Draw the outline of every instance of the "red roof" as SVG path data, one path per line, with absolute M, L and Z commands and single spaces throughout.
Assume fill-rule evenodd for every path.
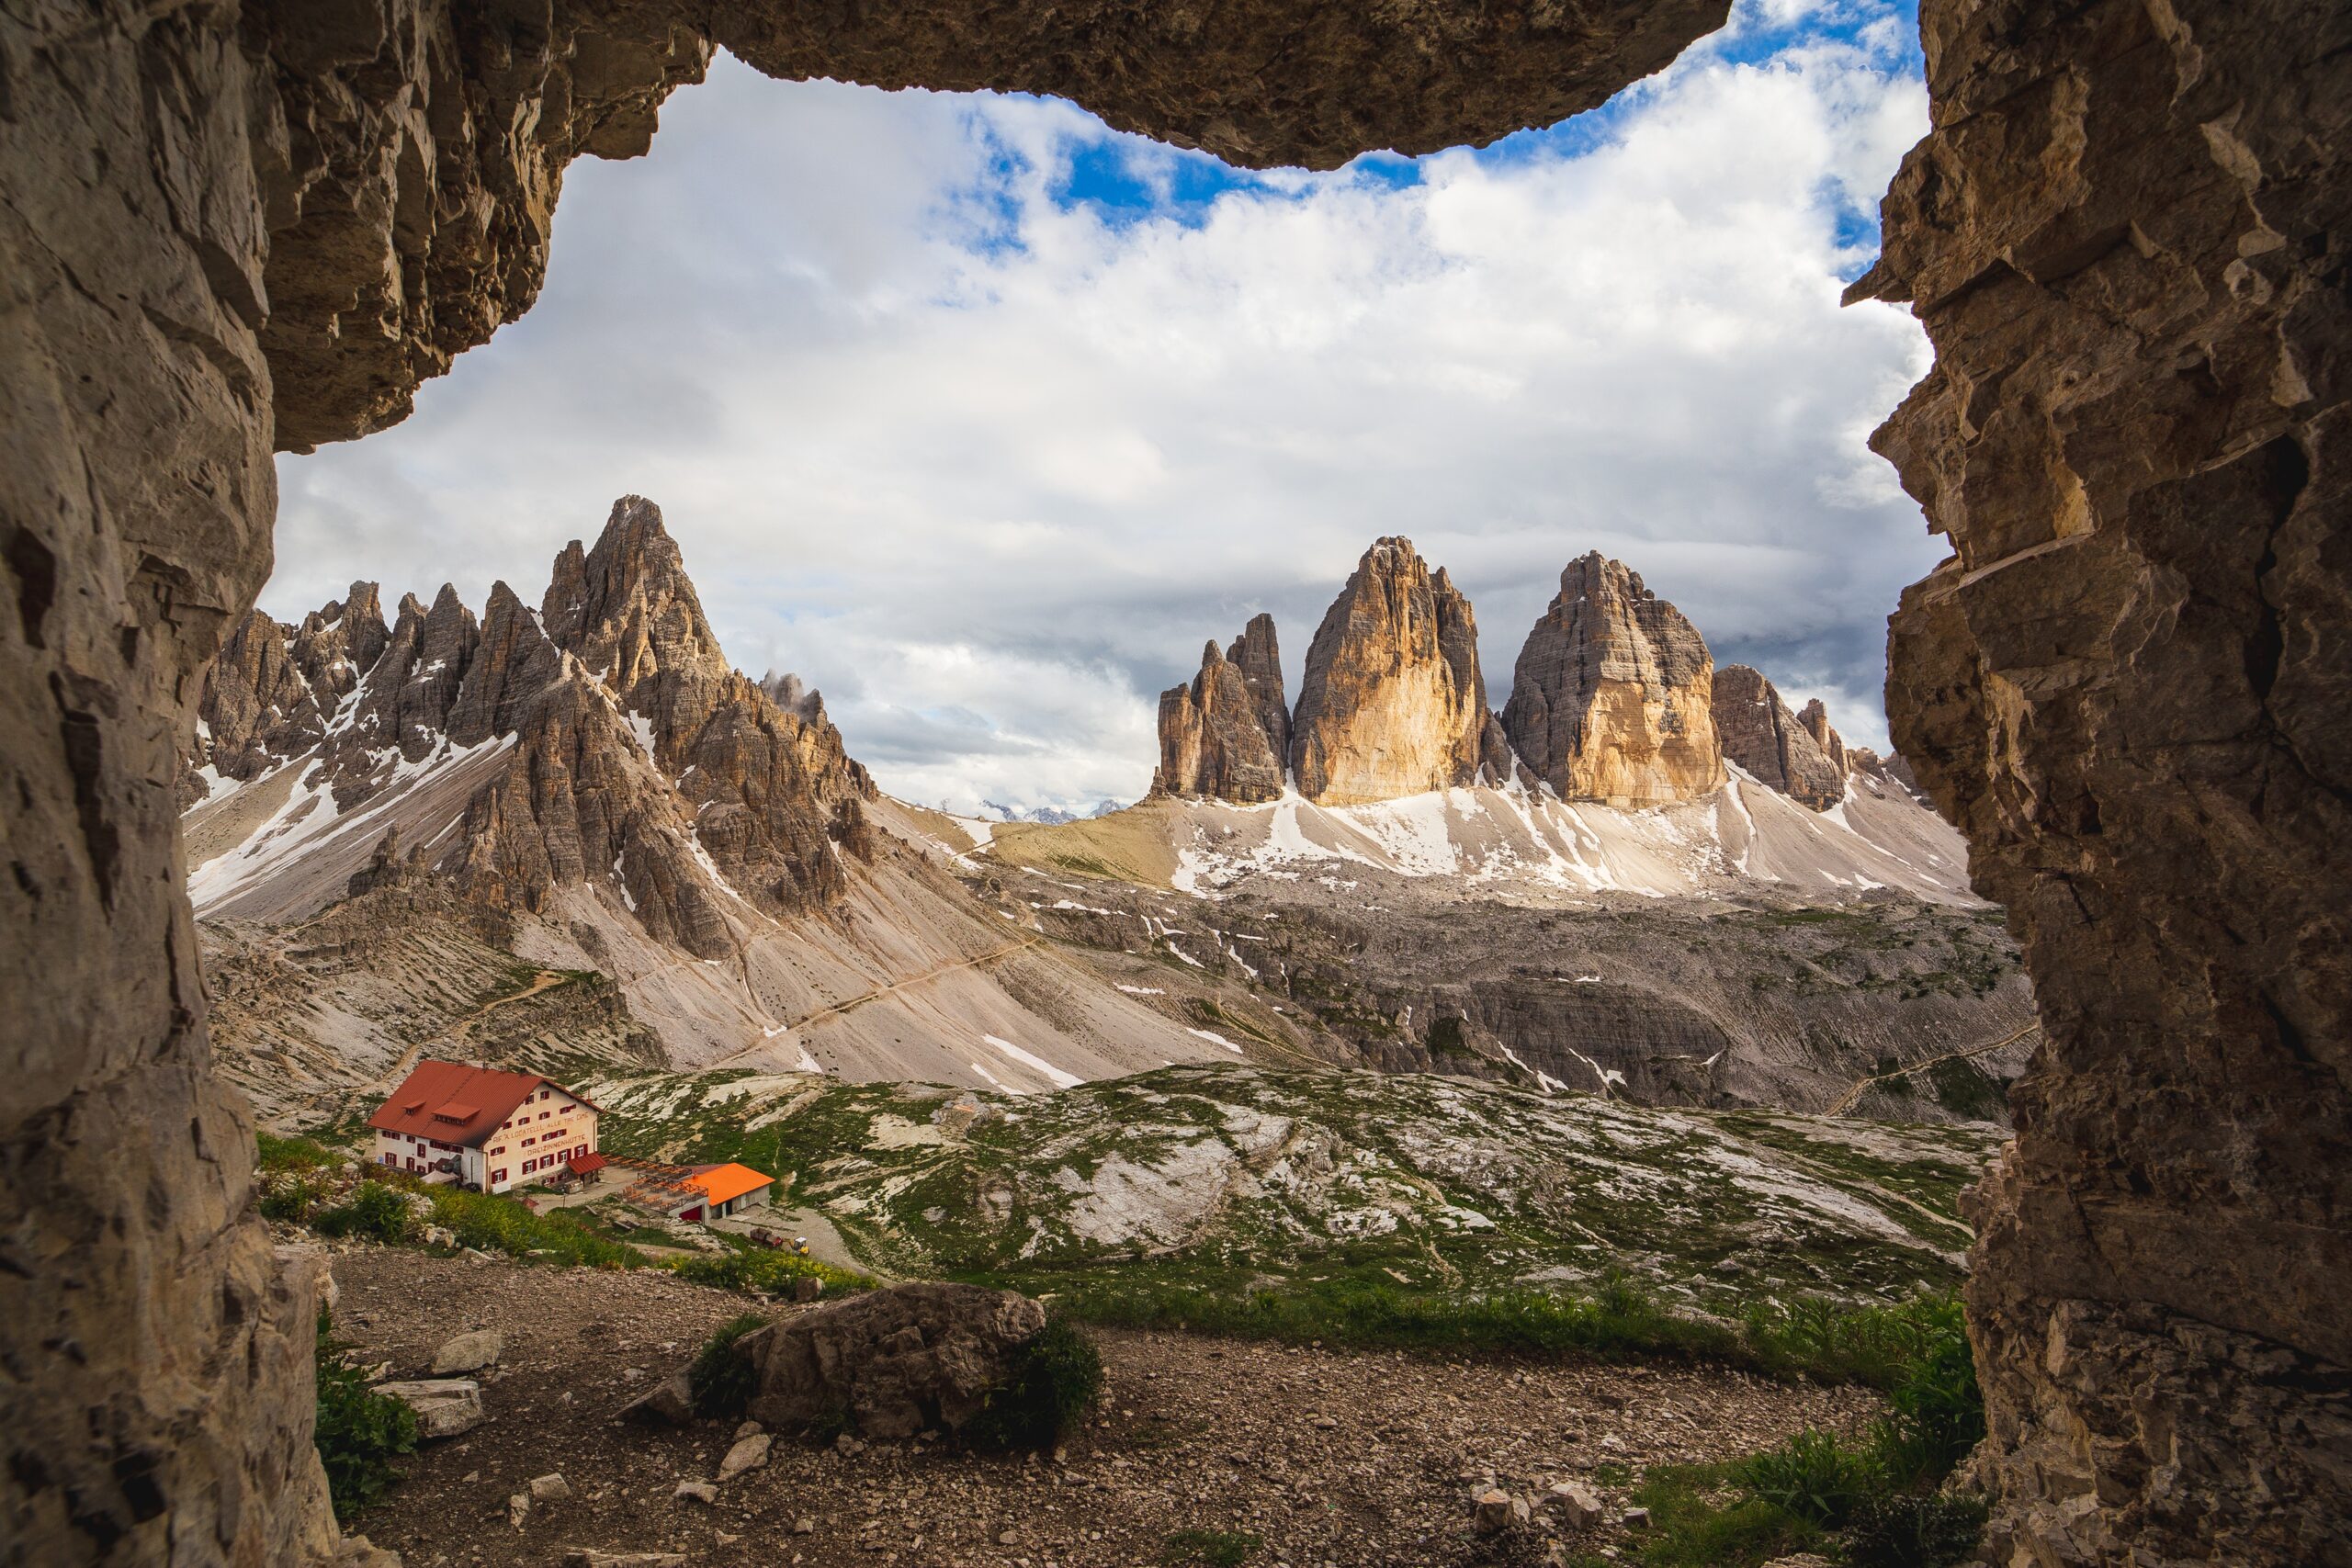
M 552 1081 L 536 1075 L 510 1073 L 428 1058 L 423 1059 L 369 1118 L 367 1125 L 383 1132 L 413 1134 L 466 1147 L 480 1145 L 540 1087 Z
M 576 1156 L 569 1161 L 569 1168 L 576 1174 L 589 1174 L 604 1168 L 609 1162 L 603 1153 L 592 1152 L 585 1155 Z

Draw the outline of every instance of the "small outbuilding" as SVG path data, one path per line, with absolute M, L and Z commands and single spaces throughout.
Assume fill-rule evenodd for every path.
M 632 1205 L 664 1217 L 694 1224 L 722 1217 L 769 1202 L 775 1178 L 738 1163 L 681 1166 L 616 1157 L 609 1163 L 624 1168 L 636 1179 L 622 1195 Z

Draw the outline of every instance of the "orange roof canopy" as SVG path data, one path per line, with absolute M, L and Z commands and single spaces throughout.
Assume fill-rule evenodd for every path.
M 687 1179 L 692 1185 L 702 1191 L 710 1203 L 724 1203 L 773 1184 L 775 1179 L 737 1163 L 729 1163 L 695 1169 Z

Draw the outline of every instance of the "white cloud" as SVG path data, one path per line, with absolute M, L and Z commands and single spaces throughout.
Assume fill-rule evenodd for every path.
M 1109 142 L 1127 175 L 1168 201 L 1182 184 L 1181 154 L 1120 137 L 1064 104 L 764 82 L 731 61 L 670 103 L 650 159 L 573 167 L 540 306 L 422 392 L 413 419 L 365 443 L 284 462 L 278 571 L 264 603 L 290 617 L 364 575 L 426 594 L 447 576 L 477 605 L 496 575 L 534 599 L 562 541 L 594 533 L 617 493 L 660 501 L 729 654 L 747 669 L 794 668 L 823 690 L 852 749 L 902 795 L 1027 802 L 1135 795 L 1150 775 L 1155 694 L 1261 607 L 1277 614 L 1294 681 L 1320 611 L 1372 536 L 1407 533 L 1472 594 L 1498 703 L 1521 641 L 1569 558 L 1595 547 L 1625 558 L 1692 616 L 1719 651 L 1827 699 L 1849 736 L 1883 744 L 1877 696 L 1885 612 L 1939 554 L 1862 438 L 1927 366 L 1923 337 L 1890 307 L 1838 308 L 1841 278 L 1859 269 L 1850 204 L 1870 205 L 1925 120 L 1924 92 L 1879 51 L 1811 36 L 1762 65 L 1735 65 L 1703 46 L 1611 112 L 1609 139 L 1574 157 L 1547 139 L 1490 155 L 1441 154 L 1404 187 L 1361 169 L 1227 190 L 1204 210 L 1123 220 L 1054 200 L 1072 157 Z

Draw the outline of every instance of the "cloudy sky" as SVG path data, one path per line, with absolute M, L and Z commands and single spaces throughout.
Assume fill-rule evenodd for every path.
M 278 567 L 262 604 L 290 620 L 363 577 L 426 596 L 446 579 L 476 606 L 502 576 L 535 604 L 563 542 L 594 536 L 620 493 L 659 502 L 728 653 L 742 669 L 796 671 L 822 690 L 850 747 L 894 794 L 963 807 L 1133 798 L 1149 782 L 1155 696 L 1261 609 L 1277 616 L 1292 689 L 1320 613 L 1373 537 L 1403 533 L 1473 598 L 1494 704 L 1566 561 L 1594 547 L 1624 559 L 1694 619 L 1722 661 L 1758 664 L 1795 701 L 1820 694 L 1849 738 L 1882 746 L 1884 615 L 1942 553 L 1864 438 L 1928 366 L 1926 341 L 1904 311 L 1837 300 L 1875 254 L 1878 196 L 1927 121 L 1914 7 L 1869 0 L 1739 0 L 1731 27 L 1595 113 L 1475 152 L 1368 157 L 1333 175 L 1252 175 L 1115 132 L 1062 102 L 768 82 L 729 58 L 669 102 L 649 158 L 571 167 L 541 302 L 421 392 L 412 419 L 365 442 L 282 459 Z

